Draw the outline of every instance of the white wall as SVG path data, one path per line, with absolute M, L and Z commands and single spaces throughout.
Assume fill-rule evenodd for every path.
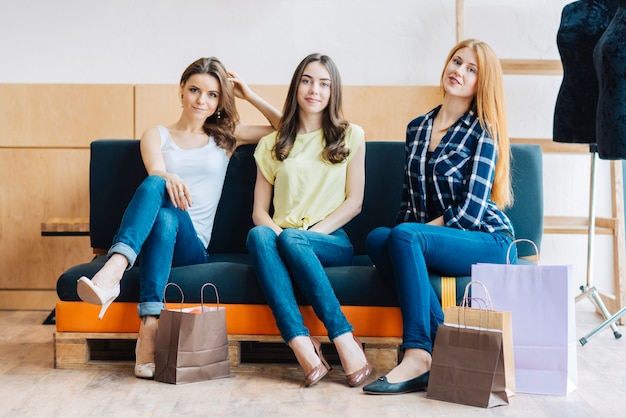
M 455 0 L 449 0 L 165 0 L 0 0 L 0 83 L 175 83 L 186 66 L 198 57 L 214 55 L 252 84 L 287 84 L 297 63 L 310 52 L 325 52 L 337 61 L 346 85 L 436 85 L 446 54 L 455 42 Z M 465 35 L 488 41 L 502 58 L 560 59 L 555 41 L 562 8 L 569 0 L 466 0 Z M 560 76 L 512 76 L 506 76 L 507 102 L 511 137 L 551 138 L 554 104 L 561 80 Z M 545 209 L 547 215 L 586 215 L 588 207 L 589 159 L 587 155 L 578 156 L 546 155 L 545 160 Z M 542 263 L 573 264 L 577 284 L 584 283 L 586 271 L 586 236 L 544 236 Z M 596 252 L 597 285 L 612 290 L 612 249 L 608 237 L 597 237 Z M 610 212 L 608 164 L 601 160 L 598 175 L 598 216 L 608 216 Z

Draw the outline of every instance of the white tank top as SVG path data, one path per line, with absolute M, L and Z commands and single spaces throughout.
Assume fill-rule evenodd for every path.
M 161 148 L 164 158 L 167 171 L 178 175 L 185 181 L 191 193 L 193 204 L 188 210 L 192 221 L 199 238 L 207 248 L 211 237 L 216 210 L 220 199 L 229 160 L 224 149 L 217 146 L 212 136 L 210 137 L 207 144 L 199 148 L 189 149 L 182 149 L 175 144 L 168 129 L 163 126 L 157 126 L 161 139 Z

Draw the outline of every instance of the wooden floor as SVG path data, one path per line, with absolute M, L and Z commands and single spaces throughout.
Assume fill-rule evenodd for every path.
M 178 386 L 137 379 L 128 371 L 86 370 L 53 370 L 52 325 L 41 325 L 48 312 L 30 311 L 0 311 L 0 417 L 201 417 L 226 416 L 249 417 L 279 416 L 283 417 L 328 416 L 355 417 L 381 416 L 396 417 L 414 416 L 427 417 L 463 417 L 486 416 L 529 417 L 626 417 L 626 338 L 615 340 L 609 328 L 598 334 L 584 347 L 578 345 L 578 389 L 567 397 L 518 394 L 510 400 L 510 405 L 491 409 L 484 409 L 430 400 L 423 393 L 394 396 L 365 396 L 359 388 L 348 388 L 340 369 L 336 368 L 315 387 L 301 388 L 302 373 L 297 367 L 268 365 L 236 372 L 231 378 Z M 586 334 L 602 321 L 587 300 L 576 305 L 578 338 Z M 377 376 L 386 370 L 375 370 Z M 626 334 L 626 327 L 619 327 Z

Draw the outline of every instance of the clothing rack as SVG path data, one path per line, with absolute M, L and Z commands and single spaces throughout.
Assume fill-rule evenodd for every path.
M 613 316 L 610 314 L 593 282 L 594 251 L 595 231 L 596 227 L 595 204 L 596 178 L 596 167 L 598 159 L 597 144 L 593 143 L 588 146 L 591 154 L 590 177 L 589 212 L 588 237 L 587 266 L 586 284 L 579 287 L 582 292 L 575 298 L 576 302 L 588 297 L 596 306 L 605 318 L 605 322 L 591 332 L 580 339 L 581 345 L 585 345 L 593 336 L 606 327 L 610 326 L 616 339 L 623 337 L 617 326 L 616 320 L 624 313 L 626 313 L 626 308 L 623 308 Z

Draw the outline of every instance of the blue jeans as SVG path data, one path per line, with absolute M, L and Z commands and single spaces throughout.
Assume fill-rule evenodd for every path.
M 137 189 L 124 214 L 120 227 L 113 240 L 114 243 L 109 250 L 108 255 L 116 253 L 124 255 L 129 261 L 128 270 L 134 265 L 139 253 L 140 281 L 140 301 L 138 309 L 140 317 L 148 315 L 159 315 L 163 306 L 163 295 L 170 273 L 171 267 L 199 264 L 208 262 L 208 255 L 203 243 L 198 237 L 188 212 L 174 207 L 166 191 L 164 179 L 158 176 L 148 176 Z
M 287 343 L 296 336 L 309 336 L 309 331 L 305 326 L 294 293 L 292 280 L 310 303 L 319 319 L 325 324 L 330 340 L 353 330 L 342 311 L 333 289 L 324 270 L 326 266 L 351 265 L 353 260 L 353 248 L 346 233 L 341 229 L 329 234 L 325 234 L 297 229 L 284 229 L 279 236 L 268 226 L 256 226 L 248 232 L 247 245 L 254 270 L 283 338 Z
M 472 263 L 506 263 L 506 252 L 512 240 L 504 234 L 468 231 L 447 227 L 429 225 L 418 223 L 402 223 L 393 228 L 379 227 L 368 233 L 366 244 L 368 253 L 377 268 L 387 280 L 395 284 L 401 310 L 403 323 L 403 349 L 418 348 L 431 352 L 438 325 L 443 323 L 443 314 L 440 303 L 429 279 L 428 269 L 446 276 L 470 276 Z M 511 257 L 513 264 L 516 260 L 515 253 Z

